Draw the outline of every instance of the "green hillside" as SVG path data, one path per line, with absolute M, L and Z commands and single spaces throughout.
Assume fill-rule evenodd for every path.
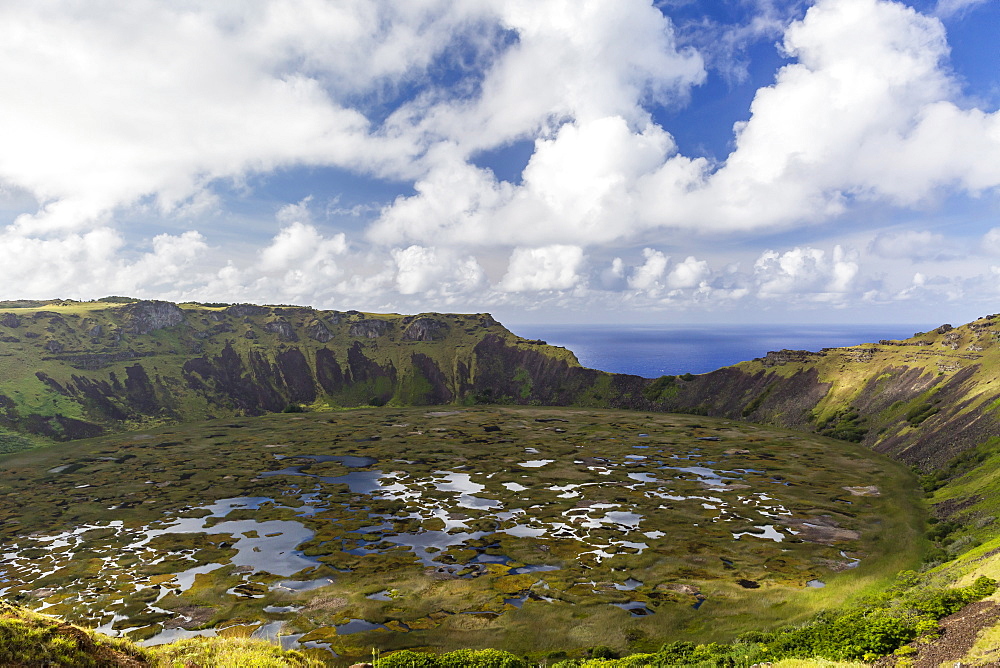
M 365 405 L 410 405 L 464 403 L 480 401 L 565 403 L 579 399 L 579 387 L 557 388 L 544 377 L 564 377 L 570 368 L 588 377 L 580 386 L 588 390 L 599 373 L 581 369 L 572 352 L 515 336 L 488 315 L 425 314 L 410 316 L 331 311 L 285 306 L 175 304 L 112 298 L 97 302 L 0 302 L 0 428 L 0 451 L 12 451 L 42 440 L 68 440 L 158 424 L 275 412 L 304 405 L 331 408 Z
M 515 336 L 487 314 L 372 314 L 283 306 L 181 304 L 112 298 L 94 302 L 0 302 L 0 533 L 7 558 L 3 596 L 32 608 L 139 640 L 165 633 L 281 636 L 314 659 L 335 665 L 383 650 L 510 649 L 538 664 L 589 665 L 748 665 L 774 657 L 872 658 L 897 649 L 897 665 L 936 665 L 947 660 L 990 666 L 1000 648 L 1000 607 L 991 579 L 1000 579 L 1000 378 L 1000 316 L 891 341 L 818 351 L 782 351 L 706 374 L 646 379 L 582 368 L 570 351 Z M 284 538 L 299 556 L 262 567 L 239 547 Z M 453 665 L 410 653 L 384 657 L 378 665 Z M 631 663 L 614 664 L 595 657 L 632 652 Z M 30 612 L 6 609 L 12 619 L 30 618 Z

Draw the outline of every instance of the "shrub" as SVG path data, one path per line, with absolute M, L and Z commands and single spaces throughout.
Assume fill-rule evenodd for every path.
M 374 663 L 374 668 L 441 668 L 437 655 L 416 652 L 409 650 L 400 650 L 379 658 Z
M 509 652 L 495 649 L 471 650 L 466 649 L 449 652 L 439 656 L 437 664 L 440 668 L 527 668 L 528 664 L 524 660 Z
M 596 646 L 591 648 L 588 653 L 591 658 L 600 659 L 616 659 L 620 656 L 612 648 L 602 645 L 600 646 Z

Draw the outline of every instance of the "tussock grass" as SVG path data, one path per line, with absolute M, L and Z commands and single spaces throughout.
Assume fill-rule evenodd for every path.
M 245 668 L 319 668 L 327 664 L 296 651 L 286 651 L 267 641 L 247 638 L 192 638 L 150 648 L 148 652 L 157 668 L 185 668 L 192 665 L 209 666 L 229 666 Z

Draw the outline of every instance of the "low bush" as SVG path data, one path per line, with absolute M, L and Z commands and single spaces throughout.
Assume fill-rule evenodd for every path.
M 374 664 L 375 668 L 528 668 L 528 664 L 524 660 L 509 652 L 493 649 L 472 650 L 464 649 L 437 655 L 406 650 L 397 651 L 377 659 Z

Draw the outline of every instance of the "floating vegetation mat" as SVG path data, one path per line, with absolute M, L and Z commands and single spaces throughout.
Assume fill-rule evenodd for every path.
M 833 602 L 864 583 L 909 566 L 909 557 L 896 547 L 915 542 L 920 518 L 907 473 L 856 445 L 763 427 L 699 417 L 565 409 L 473 408 L 460 410 L 386 409 L 220 421 L 79 442 L 3 458 L 0 595 L 109 633 L 155 644 L 195 635 L 248 634 L 344 659 L 370 655 L 372 648 L 497 646 L 527 653 L 599 644 L 642 649 L 666 638 L 695 638 L 740 630 L 734 619 L 749 613 L 762 623 L 793 620 L 816 607 L 816 596 Z

